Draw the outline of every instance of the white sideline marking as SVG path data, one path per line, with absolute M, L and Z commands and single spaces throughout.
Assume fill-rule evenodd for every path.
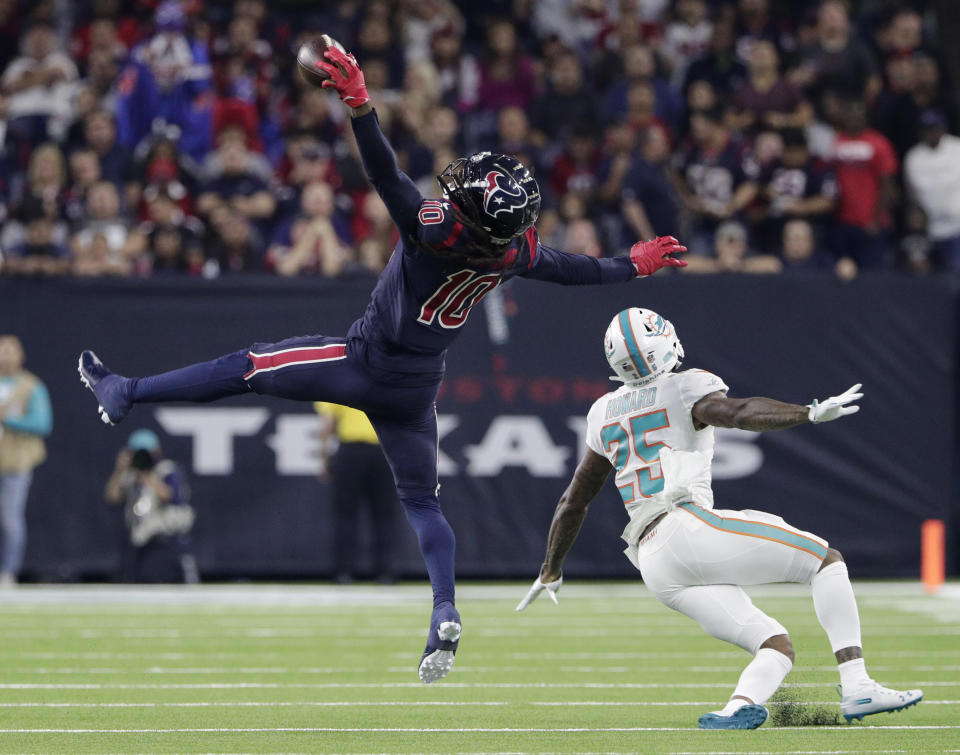
M 0 653 L 0 659 L 29 660 L 131 660 L 138 659 L 181 660 L 197 657 L 223 659 L 249 657 L 249 653 L 237 652 L 169 652 L 165 651 L 144 653 L 118 652 L 64 652 L 42 651 L 27 651 L 21 652 Z M 258 658 L 269 657 L 281 657 L 279 652 L 262 651 L 257 653 Z
M 359 667 L 310 667 L 298 668 L 276 667 L 169 667 L 151 666 L 144 668 L 91 667 L 33 668 L 18 668 L 6 669 L 5 673 L 13 674 L 66 675 L 127 675 L 133 673 L 139 673 L 155 675 L 177 674 L 192 675 L 247 674 L 296 674 L 327 675 L 334 674 L 367 673 L 375 670 Z M 411 668 L 405 667 L 401 670 L 408 673 Z
M 133 673 L 140 673 L 152 675 L 228 675 L 250 674 L 273 675 L 298 674 L 321 675 L 366 673 L 383 671 L 387 673 L 410 673 L 410 667 L 406 665 L 378 669 L 355 666 L 343 667 L 197 667 L 151 666 L 143 668 L 97 667 L 31 667 L 9 668 L 4 671 L 9 674 L 66 675 L 127 675 Z M 744 666 L 689 666 L 679 664 L 675 666 L 641 667 L 644 673 L 673 673 L 685 671 L 700 673 L 739 673 Z M 639 669 L 629 666 L 552 666 L 551 670 L 566 673 L 594 674 L 599 673 L 634 673 Z M 515 666 L 476 666 L 462 665 L 457 668 L 459 673 L 528 672 L 546 667 Z M 945 671 L 960 670 L 960 666 L 928 666 L 924 667 L 911 667 L 910 671 Z M 884 671 L 899 671 L 902 667 L 871 666 L 871 670 Z M 832 671 L 836 666 L 804 667 L 805 670 Z
M 641 701 L 559 701 L 555 702 L 545 701 L 528 701 L 528 705 L 558 707 L 568 706 L 583 707 L 603 706 L 626 707 L 635 706 L 639 707 L 650 706 L 683 706 L 712 705 L 715 701 L 693 701 L 671 702 L 653 701 L 649 702 Z M 793 706 L 798 705 L 805 706 L 840 705 L 837 700 L 831 701 L 768 701 L 763 704 L 768 707 L 781 706 Z M 960 700 L 923 700 L 923 705 L 960 705 Z
M 527 705 L 546 707 L 680 707 L 717 705 L 717 700 L 704 701 L 509 701 L 309 701 L 205 701 L 183 702 L 0 702 L 0 708 L 166 708 L 249 707 L 420 707 L 426 706 L 445 707 L 498 707 Z M 793 701 L 789 702 L 766 702 L 765 706 L 805 706 L 840 705 L 835 701 Z M 960 700 L 924 700 L 923 705 L 960 705 Z
M 860 754 L 879 755 L 883 753 L 904 753 L 909 751 L 903 750 L 823 750 L 789 751 L 794 755 L 847 755 Z M 534 752 L 514 751 L 481 752 L 473 750 L 466 752 L 452 752 L 451 755 L 540 755 L 541 751 Z M 601 751 L 581 752 L 577 755 L 636 755 L 637 750 L 627 752 L 615 751 Z M 284 753 L 274 752 L 269 755 L 342 755 L 342 753 Z M 783 751 L 757 751 L 751 750 L 752 755 L 782 755 Z M 742 751 L 712 751 L 710 755 L 742 755 Z M 263 755 L 260 753 L 202 753 L 198 755 Z M 695 752 L 678 752 L 673 755 L 702 755 L 702 751 Z M 359 753 L 355 755 L 396 755 L 392 752 L 380 753 Z M 411 753 L 408 755 L 434 755 L 431 753 Z M 956 750 L 943 750 L 949 753 L 960 752 Z
M 822 750 L 788 751 L 796 755 L 848 755 L 859 754 L 878 755 L 888 753 L 904 753 L 909 751 L 903 750 Z M 452 752 L 451 755 L 540 755 L 541 751 L 533 752 L 515 751 L 479 752 L 475 750 L 464 752 Z M 581 752 L 577 755 L 636 755 L 637 751 L 633 750 L 628 752 L 612 751 Z M 332 753 L 298 753 L 272 752 L 268 755 L 342 755 L 342 752 Z M 771 751 L 760 751 L 750 750 L 755 755 L 782 755 L 783 750 Z M 264 755 L 261 753 L 202 753 L 198 755 Z M 711 755 L 741 755 L 742 751 L 711 751 Z M 356 755 L 396 755 L 395 752 L 381 752 L 379 753 L 359 753 Z M 702 751 L 681 752 L 673 755 L 702 755 Z M 408 755 L 433 755 L 433 753 L 411 753 Z M 943 750 L 948 753 L 960 752 L 960 750 Z
M 315 607 L 354 605 L 409 606 L 430 603 L 430 587 L 424 583 L 387 586 L 279 585 L 266 583 L 261 585 L 130 586 L 122 585 L 22 585 L 4 596 L 5 609 L 26 610 L 31 606 L 73 604 L 77 610 L 96 612 L 95 603 L 114 603 L 132 610 L 148 605 L 197 606 L 212 613 L 218 607 L 239 605 L 258 612 L 278 606 Z M 600 583 L 586 581 L 563 586 L 567 599 L 595 603 L 599 612 L 633 613 L 664 610 L 641 583 Z M 902 598 L 933 602 L 951 601 L 960 595 L 960 584 L 946 584 L 933 596 L 926 596 L 919 581 L 864 582 L 854 581 L 858 598 Z M 458 587 L 458 595 L 465 601 L 501 600 L 515 603 L 528 587 L 528 582 L 490 585 L 464 583 Z M 747 587 L 750 596 L 772 598 L 810 597 L 810 587 L 805 585 L 778 584 Z M 623 606 L 610 607 L 610 600 L 622 600 Z
M 888 753 L 905 753 L 907 750 L 812 750 L 800 751 L 790 750 L 795 755 L 848 755 L 859 754 L 878 755 Z M 451 755 L 540 755 L 541 751 L 534 752 L 514 751 L 481 752 L 473 750 L 467 752 L 452 752 Z M 613 751 L 601 751 L 581 752 L 577 755 L 636 755 L 637 750 L 627 752 Z M 342 753 L 286 753 L 274 752 L 269 755 L 342 755 Z M 783 751 L 757 751 L 751 750 L 752 755 L 782 755 Z M 712 751 L 710 755 L 741 755 L 742 751 Z M 260 753 L 202 753 L 199 755 L 263 755 Z M 392 752 L 382 752 L 380 753 L 359 753 L 355 755 L 396 755 Z M 678 752 L 673 755 L 702 755 L 701 751 L 695 752 Z M 431 753 L 411 753 L 408 755 L 434 755 Z M 949 753 L 960 751 L 956 750 L 943 750 Z
M 327 733 L 410 733 L 414 734 L 433 733 L 584 733 L 607 732 L 682 732 L 709 731 L 684 727 L 465 727 L 459 728 L 425 727 L 421 728 L 409 727 L 192 727 L 188 728 L 142 728 L 112 729 L 48 728 L 0 728 L 0 734 L 51 733 L 86 734 L 234 733 L 297 733 L 304 732 Z M 899 730 L 951 730 L 960 729 L 960 725 L 859 725 L 830 727 L 830 731 Z M 811 727 L 762 727 L 754 731 L 809 731 Z
M 665 666 L 539 666 L 532 665 L 516 666 L 472 666 L 464 664 L 457 667 L 459 673 L 534 672 L 544 670 L 575 674 L 624 673 L 677 673 L 681 672 L 700 673 L 726 673 L 740 674 L 745 665 L 717 666 L 705 666 L 680 664 Z M 960 671 L 960 665 L 937 665 L 911 666 L 907 669 L 901 666 L 870 665 L 871 672 L 901 672 L 907 670 L 911 672 L 937 672 Z M 836 665 L 824 665 L 820 666 L 795 666 L 805 671 L 826 672 L 836 671 Z M 386 673 L 409 673 L 409 666 L 392 666 L 385 669 Z M 344 669 L 345 672 L 356 671 L 361 669 Z M 22 669 L 19 673 L 30 673 L 27 669 Z M 291 673 L 298 673 L 299 669 L 290 669 Z M 304 669 L 303 673 L 314 673 Z M 149 673 L 168 673 L 168 672 L 151 672 Z
M 147 659 L 170 661 L 196 658 L 213 659 L 247 658 L 250 653 L 193 651 L 173 652 L 166 651 L 150 652 L 72 652 L 26 651 L 22 652 L 0 652 L 0 659 L 25 660 L 94 660 L 109 661 Z M 539 660 L 582 661 L 664 659 L 670 658 L 685 659 L 735 659 L 739 661 L 746 658 L 743 651 L 640 652 L 556 652 L 534 653 L 525 652 L 503 653 L 500 657 L 516 660 Z M 882 658 L 926 658 L 960 655 L 960 649 L 940 649 L 936 650 L 917 650 L 883 651 Z M 278 658 L 283 656 L 280 652 L 263 650 L 257 652 L 258 658 Z M 919 667 L 911 665 L 910 670 L 940 670 L 942 666 Z M 392 658 L 403 659 L 408 658 L 408 652 L 391 653 Z M 670 671 L 683 670 L 680 664 L 670 667 Z M 899 670 L 903 667 L 882 667 L 892 670 Z M 882 668 L 871 664 L 871 669 Z
M 99 639 L 151 639 L 179 644 L 186 638 L 222 641 L 225 637 L 270 640 L 296 638 L 339 641 L 343 631 L 343 627 L 303 629 L 280 629 L 265 627 L 211 631 L 195 631 L 175 629 L 78 629 L 69 631 L 29 628 L 18 625 L 17 629 L 0 629 L 6 639 L 60 639 L 64 638 Z M 919 627 L 912 625 L 886 625 L 869 629 L 865 632 L 869 638 L 915 636 L 935 636 L 960 635 L 960 626 L 937 626 Z M 350 641 L 373 639 L 390 639 L 409 640 L 420 638 L 422 627 L 418 626 L 405 629 L 388 629 L 362 628 L 351 630 Z M 565 629 L 561 628 L 551 630 L 551 637 L 575 640 L 590 638 L 622 638 L 622 630 L 569 626 Z M 705 632 L 697 625 L 663 623 L 659 629 L 675 637 L 702 637 Z M 471 636 L 483 638 L 513 638 L 520 627 L 511 626 L 498 629 L 486 628 L 471 629 Z
M 522 652 L 501 653 L 501 657 L 522 660 L 597 660 L 610 659 L 615 660 L 652 658 L 656 659 L 669 658 L 734 658 L 742 661 L 745 657 L 744 651 L 710 651 L 638 652 L 546 652 L 542 653 Z M 960 655 L 960 649 L 941 649 L 939 650 L 906 650 L 892 651 L 886 650 L 882 652 L 882 657 L 916 657 L 927 658 L 937 655 Z M 407 653 L 393 653 L 394 657 L 406 657 Z M 871 663 L 871 669 L 876 667 Z
M 450 707 L 503 707 L 517 704 L 512 702 L 502 701 L 362 701 L 355 702 L 338 701 L 201 701 L 197 702 L 139 702 L 135 703 L 119 702 L 100 703 L 84 702 L 24 702 L 0 703 L 0 708 L 166 708 L 247 707 L 385 707 L 418 707 L 427 706 Z
M 424 685 L 420 682 L 395 682 L 375 683 L 371 682 L 289 683 L 256 682 L 160 683 L 20 683 L 0 683 L 0 689 L 73 689 L 77 690 L 104 689 L 371 689 L 412 688 L 423 689 Z M 730 682 L 714 683 L 605 683 L 599 682 L 567 683 L 444 682 L 442 688 L 471 689 L 730 689 Z M 922 687 L 960 687 L 960 681 L 912 681 L 908 683 Z M 829 683 L 784 683 L 783 688 L 831 688 Z

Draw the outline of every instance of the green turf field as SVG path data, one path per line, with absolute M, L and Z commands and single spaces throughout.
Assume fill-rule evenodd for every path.
M 418 681 L 415 670 L 429 618 L 428 590 L 423 586 L 334 588 L 258 586 L 144 590 L 116 588 L 23 588 L 0 597 L 0 753 L 418 753 L 931 752 L 960 751 L 960 585 L 950 585 L 938 596 L 926 597 L 916 584 L 858 584 L 868 671 L 890 687 L 923 687 L 925 701 L 905 712 L 867 717 L 862 725 L 838 723 L 837 674 L 806 588 L 788 586 L 751 591 L 756 603 L 789 627 L 798 656 L 779 705 L 771 705 L 772 721 L 753 732 L 697 731 L 697 716 L 725 702 L 748 655 L 707 637 L 690 620 L 659 605 L 639 583 L 565 585 L 559 607 L 541 599 L 521 615 L 513 611 L 527 584 L 463 585 L 457 595 L 465 626 L 457 662 L 448 679 L 426 687 Z

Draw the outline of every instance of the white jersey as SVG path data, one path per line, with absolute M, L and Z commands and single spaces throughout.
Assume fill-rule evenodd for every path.
M 714 449 L 714 427 L 695 430 L 691 411 L 694 404 L 708 394 L 727 391 L 728 387 L 721 378 L 709 372 L 694 369 L 667 374 L 649 384 L 641 386 L 625 385 L 597 400 L 588 412 L 586 444 L 592 451 L 607 458 L 616 469 L 616 483 L 630 517 L 629 531 L 638 535 L 656 517 L 672 509 L 674 504 L 665 489 L 660 457 L 662 449 L 697 453 L 685 458 L 693 460 L 694 468 L 686 470 L 691 495 L 688 499 L 707 509 L 713 508 L 713 494 L 711 486 L 711 465 Z

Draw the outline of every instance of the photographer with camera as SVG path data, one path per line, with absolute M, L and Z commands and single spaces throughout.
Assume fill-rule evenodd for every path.
M 130 437 L 126 446 L 119 451 L 115 467 L 105 487 L 105 499 L 112 504 L 123 504 L 127 532 L 121 569 L 121 580 L 127 582 L 182 582 L 193 585 L 199 582 L 198 571 L 189 536 L 195 517 L 194 509 L 189 505 L 190 489 L 182 469 L 173 461 L 163 457 L 158 436 L 150 429 L 138 429 Z

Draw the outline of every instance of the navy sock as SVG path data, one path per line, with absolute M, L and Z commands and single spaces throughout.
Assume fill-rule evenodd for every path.
M 208 402 L 232 395 L 244 394 L 251 390 L 242 376 L 251 368 L 247 350 L 241 350 L 214 360 L 151 376 L 131 379 L 131 400 L 138 403 L 175 401 Z
M 446 601 L 454 602 L 454 577 L 455 537 L 452 529 L 443 515 L 436 496 L 426 496 L 418 498 L 402 497 L 401 501 L 408 520 L 416 533 L 422 555 L 426 565 L 434 596 L 434 608 Z

